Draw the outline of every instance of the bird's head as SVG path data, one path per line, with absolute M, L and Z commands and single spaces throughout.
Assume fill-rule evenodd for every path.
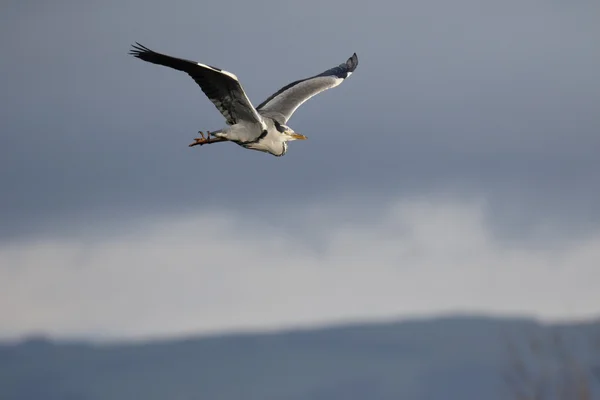
M 308 138 L 307 137 L 301 134 L 297 133 L 292 129 L 285 125 L 281 125 L 282 130 L 283 129 L 282 133 L 286 141 L 301 140 L 305 140 Z

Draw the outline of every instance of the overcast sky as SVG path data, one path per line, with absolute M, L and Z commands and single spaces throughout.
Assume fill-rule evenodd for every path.
M 324 1 L 282 2 L 275 0 L 202 2 L 198 1 L 7 1 L 0 15 L 0 322 L 0 338 L 43 332 L 58 336 L 135 337 L 243 329 L 252 329 L 453 312 L 522 313 L 546 319 L 585 318 L 600 315 L 600 108 L 600 3 L 593 1 L 562 2 L 535 0 Z M 286 157 L 278 158 L 228 143 L 188 148 L 197 131 L 221 129 L 225 121 L 192 80 L 184 73 L 140 61 L 126 54 L 135 40 L 157 51 L 214 65 L 237 74 L 254 105 L 291 81 L 319 73 L 346 60 L 355 51 L 359 57 L 359 68 L 340 86 L 313 98 L 299 109 L 288 124 L 310 140 L 292 143 Z

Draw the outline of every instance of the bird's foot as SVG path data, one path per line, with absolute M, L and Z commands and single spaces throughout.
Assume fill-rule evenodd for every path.
M 205 136 L 203 132 L 202 131 L 198 131 L 198 133 L 202 139 L 205 139 Z M 207 137 L 207 139 L 210 139 L 211 133 L 210 135 L 210 131 L 206 131 Z
M 211 138 L 210 133 L 210 131 L 206 131 L 207 135 L 205 138 L 203 131 L 199 131 L 198 133 L 200 136 L 199 138 L 195 138 L 193 143 L 189 144 L 189 148 L 190 147 L 218 142 L 226 141 L 228 139 L 222 138 Z
M 189 147 L 206 144 L 210 143 L 210 131 L 206 131 L 207 135 L 207 137 L 205 137 L 204 132 L 200 131 L 198 131 L 198 133 L 200 136 L 199 138 L 195 138 L 194 141 L 194 143 L 190 144 Z
M 201 138 L 194 138 L 194 142 L 190 144 L 189 143 L 189 147 L 194 147 L 192 146 L 200 145 L 200 146 L 211 142 L 207 139 L 203 137 L 199 137 Z

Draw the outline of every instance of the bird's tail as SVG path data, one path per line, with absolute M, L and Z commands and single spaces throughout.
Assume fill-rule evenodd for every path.
M 216 137 L 225 137 L 224 133 L 226 132 L 222 129 L 218 129 L 220 130 L 212 131 L 211 130 L 210 135 Z

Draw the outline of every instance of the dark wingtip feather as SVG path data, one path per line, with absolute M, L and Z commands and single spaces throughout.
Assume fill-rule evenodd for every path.
M 358 64 L 358 58 L 356 53 L 352 53 L 354 54 L 347 60 L 346 65 L 348 69 L 348 72 L 352 72 L 357 68 Z
M 130 48 L 129 54 L 134 56 L 141 59 L 143 54 L 152 53 L 152 50 L 151 50 L 137 42 L 135 42 L 135 45 L 131 45 L 131 50 Z

